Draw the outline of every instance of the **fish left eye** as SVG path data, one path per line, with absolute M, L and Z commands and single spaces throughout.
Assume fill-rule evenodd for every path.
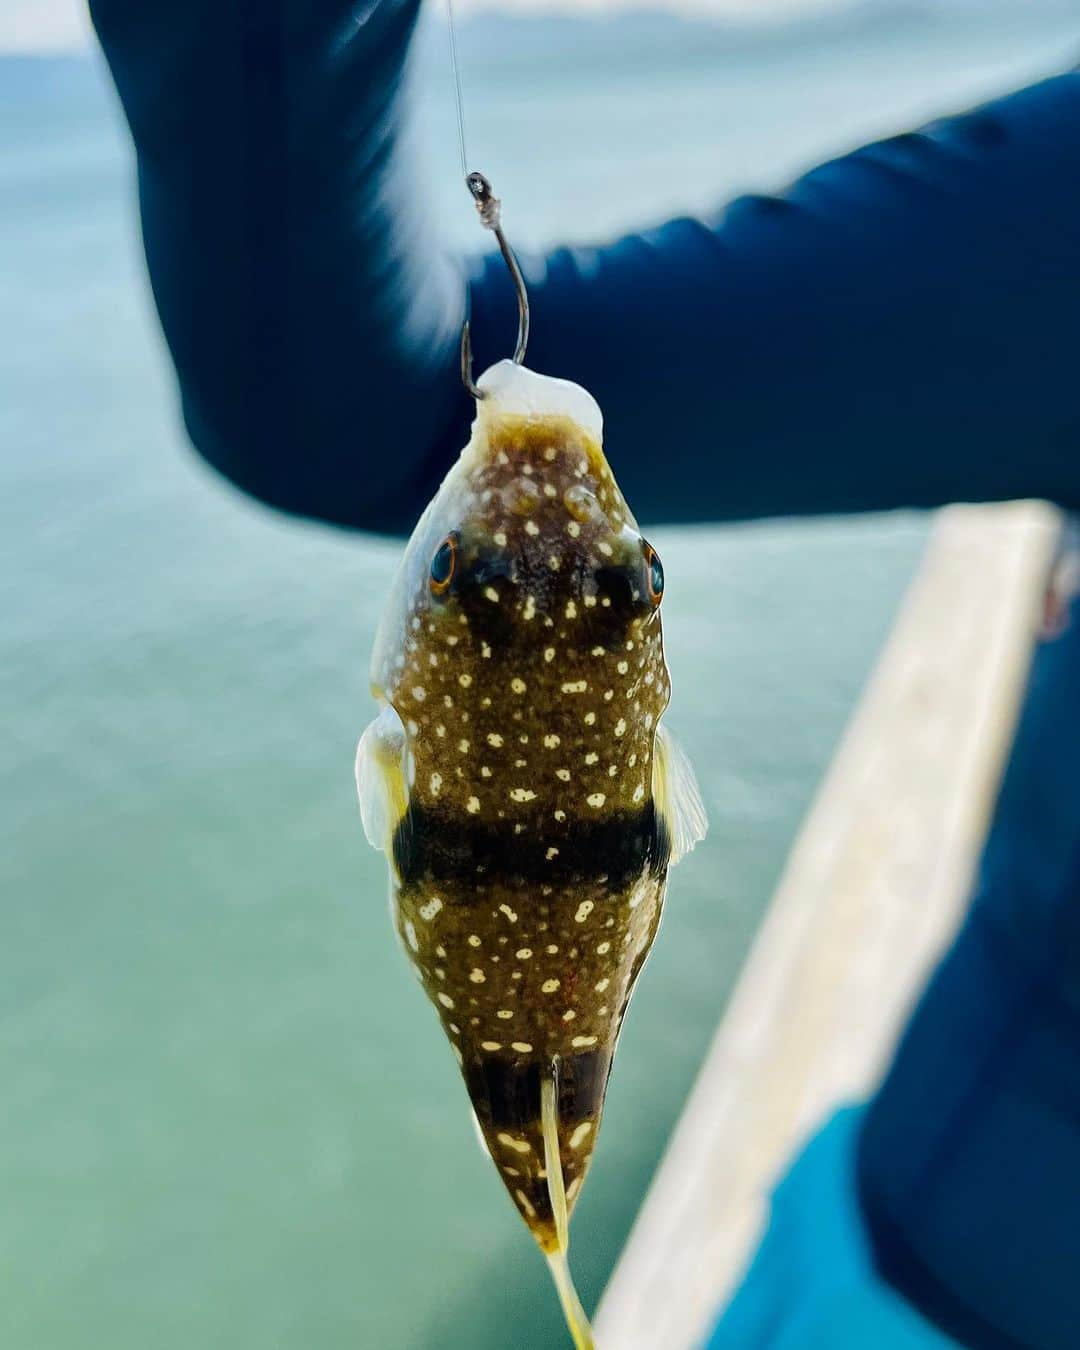
M 649 597 L 654 606 L 658 606 L 662 598 L 664 590 L 664 570 L 659 556 L 655 549 L 648 543 L 644 543 L 644 549 Z
M 458 547 L 456 536 L 451 533 L 439 546 L 432 558 L 429 571 L 429 583 L 432 594 L 441 595 L 448 590 L 456 568 Z

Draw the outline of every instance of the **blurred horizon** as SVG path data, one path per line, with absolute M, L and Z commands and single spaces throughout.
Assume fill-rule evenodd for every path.
M 915 15 L 923 19 L 966 14 L 981 17 L 988 11 L 1012 12 L 1017 8 L 1014 0 L 452 0 L 455 13 L 464 23 L 496 17 L 527 19 L 544 17 L 567 21 L 598 19 L 617 20 L 629 15 L 675 17 L 708 25 L 757 31 L 830 23 L 841 27 L 850 22 L 861 23 L 868 19 Z M 85 0 L 0 0 L 0 54 L 54 54 L 84 52 L 94 47 L 95 40 Z M 1076 12 L 1072 0 L 1026 0 L 1023 9 L 1029 17 L 1067 15 Z M 445 22 L 446 0 L 424 0 L 425 17 Z

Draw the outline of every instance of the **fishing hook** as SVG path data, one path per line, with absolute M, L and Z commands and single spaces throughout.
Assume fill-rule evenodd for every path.
M 501 201 L 495 197 L 490 183 L 482 173 L 474 171 L 466 175 L 466 184 L 473 198 L 482 225 L 493 232 L 514 284 L 518 307 L 518 334 L 512 362 L 519 365 L 523 363 L 528 342 L 530 318 L 528 297 L 525 282 L 515 256 L 502 230 L 500 219 Z M 484 391 L 479 389 L 472 379 L 472 355 L 469 322 L 467 318 L 463 326 L 461 341 L 461 376 L 466 389 L 477 401 L 485 397 Z

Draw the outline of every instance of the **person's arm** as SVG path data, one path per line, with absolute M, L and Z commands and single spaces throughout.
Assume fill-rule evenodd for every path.
M 814 170 L 778 197 L 740 199 L 714 221 L 681 220 L 609 245 L 525 260 L 534 313 L 529 365 L 586 384 L 605 410 L 607 449 L 627 495 L 652 522 L 869 509 L 1034 495 L 1080 504 L 1080 77 L 1069 73 L 929 130 L 879 143 Z M 92 0 L 91 8 L 131 123 L 138 152 L 144 236 L 158 306 L 178 371 L 187 426 L 200 453 L 248 492 L 287 510 L 371 530 L 407 530 L 466 437 L 473 408 L 458 379 L 458 340 L 467 297 L 464 268 L 432 245 L 438 236 L 399 136 L 406 112 L 401 79 L 417 0 L 237 3 Z M 509 351 L 515 305 L 498 255 L 479 261 L 470 278 L 476 370 Z

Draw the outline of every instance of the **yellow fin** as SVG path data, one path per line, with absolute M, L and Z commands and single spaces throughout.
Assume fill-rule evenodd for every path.
M 588 1319 L 575 1289 L 569 1269 L 565 1251 L 557 1250 L 545 1253 L 560 1300 L 565 1319 L 576 1350 L 595 1350 L 595 1344 Z
M 358 744 L 355 763 L 355 773 L 362 822 L 368 842 L 379 851 L 389 852 L 396 827 L 408 809 L 408 748 L 403 724 L 393 708 L 386 706 L 365 730 Z
M 674 865 L 703 839 L 708 829 L 707 815 L 693 768 L 687 756 L 672 733 L 661 725 L 656 732 L 653 762 L 653 798 L 671 838 L 670 865 Z
M 558 1133 L 557 1087 L 554 1074 L 541 1082 L 541 1118 L 548 1189 L 557 1236 L 557 1249 L 545 1253 L 567 1325 L 574 1342 L 575 1350 L 595 1350 L 591 1327 L 574 1285 L 567 1260 L 568 1240 L 568 1213 Z

